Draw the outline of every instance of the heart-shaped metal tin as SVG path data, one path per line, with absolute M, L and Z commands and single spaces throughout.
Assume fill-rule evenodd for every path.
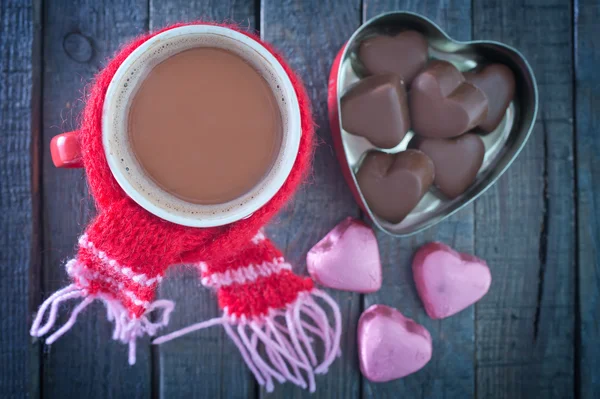
M 391 235 L 400 237 L 412 235 L 436 224 L 468 204 L 479 196 L 499 178 L 515 159 L 528 139 L 536 119 L 538 104 L 538 91 L 533 71 L 521 53 L 507 45 L 492 41 L 479 41 L 461 42 L 452 39 L 436 24 L 423 16 L 409 12 L 393 12 L 377 16 L 361 26 L 338 53 L 332 67 L 329 80 L 328 101 L 329 117 L 335 148 L 344 175 L 358 203 L 378 228 Z M 467 191 L 453 200 L 446 199 L 431 189 L 407 217 L 398 224 L 389 223 L 376 215 L 370 210 L 358 185 L 355 174 L 365 153 L 376 148 L 365 139 L 348 133 L 341 128 L 340 109 L 340 98 L 348 87 L 360 79 L 355 70 L 360 70 L 356 54 L 360 42 L 368 37 L 379 34 L 393 34 L 409 29 L 421 32 L 429 42 L 429 55 L 431 59 L 439 59 L 451 62 L 461 71 L 467 71 L 485 63 L 500 63 L 509 66 L 515 75 L 516 85 L 515 96 L 499 126 L 492 132 L 482 136 L 486 149 L 483 164 L 475 181 Z M 405 150 L 413 134 L 410 130 L 400 144 L 393 149 L 380 151 L 395 153 Z

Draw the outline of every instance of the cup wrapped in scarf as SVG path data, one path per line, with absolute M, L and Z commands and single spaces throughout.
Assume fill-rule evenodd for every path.
M 229 25 L 218 25 L 239 32 L 260 44 L 277 59 L 290 80 L 298 100 L 300 112 L 301 135 L 298 153 L 287 179 L 271 199 L 248 217 L 223 226 L 201 228 L 184 226 L 165 220 L 146 210 L 127 195 L 115 178 L 107 161 L 102 139 L 103 108 L 108 87 L 120 66 L 134 50 L 156 35 L 181 26 L 213 24 L 196 23 L 175 25 L 137 39 L 123 48 L 96 77 L 87 99 L 80 129 L 68 137 L 77 148 L 73 163 L 67 166 L 83 166 L 99 213 L 79 238 L 77 255 L 65 264 L 71 284 L 53 294 L 41 306 L 31 327 L 31 335 L 39 337 L 51 332 L 45 343 L 51 344 L 67 332 L 74 324 L 79 314 L 95 299 L 105 303 L 108 318 L 114 325 L 113 339 L 129 344 L 129 364 L 135 364 L 135 339 L 144 335 L 154 336 L 159 329 L 167 325 L 175 303 L 168 300 L 155 300 L 156 290 L 169 266 L 184 263 L 197 265 L 202 285 L 215 289 L 223 315 L 156 339 L 155 345 L 199 329 L 216 325 L 222 326 L 235 344 L 259 383 L 272 391 L 274 379 L 280 382 L 290 381 L 304 388 L 315 391 L 315 374 L 324 373 L 339 354 L 341 319 L 338 307 L 328 295 L 315 288 L 311 279 L 297 276 L 278 250 L 263 234 L 262 228 L 292 196 L 308 170 L 312 155 L 314 128 L 308 96 L 300 80 L 275 50 L 258 38 Z M 66 323 L 55 329 L 59 305 L 68 300 L 78 300 Z M 152 311 L 160 317 L 149 317 Z

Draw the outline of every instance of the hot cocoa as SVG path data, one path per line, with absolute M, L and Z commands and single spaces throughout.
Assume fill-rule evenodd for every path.
M 143 170 L 162 189 L 179 198 L 194 204 L 221 204 L 236 199 L 256 186 L 271 169 L 281 146 L 283 131 L 280 111 L 272 89 L 260 73 L 238 55 L 223 49 L 207 47 L 198 47 L 175 54 L 152 68 L 140 85 L 131 102 L 128 120 L 128 132 L 131 148 Z

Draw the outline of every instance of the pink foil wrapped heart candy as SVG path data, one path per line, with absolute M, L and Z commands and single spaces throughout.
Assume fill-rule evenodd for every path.
M 307 253 L 307 269 L 313 279 L 323 286 L 340 290 L 364 293 L 371 293 L 377 291 L 382 285 L 381 266 L 377 241 L 371 228 L 359 220 L 348 217 L 332 230 Z
M 360 317 L 358 325 L 358 344 L 360 368 L 363 375 L 372 382 L 386 382 L 412 374 L 426 365 L 432 357 L 432 343 L 430 334 L 423 326 L 404 316 L 396 309 L 383 305 L 372 305 Z
M 414 278 L 419 295 L 429 316 L 434 319 L 441 319 L 455 314 L 475 303 L 487 293 L 491 283 L 491 274 L 486 262 L 474 256 L 456 252 L 451 247 L 439 242 L 432 242 L 421 247 L 415 254 L 412 265 Z

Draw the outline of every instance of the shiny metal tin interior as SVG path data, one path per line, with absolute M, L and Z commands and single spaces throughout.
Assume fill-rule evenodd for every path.
M 459 42 L 450 38 L 435 23 L 420 15 L 408 12 L 393 12 L 378 16 L 367 22 L 353 34 L 344 50 L 338 73 L 338 111 L 340 115 L 340 99 L 349 86 L 360 79 L 356 72 L 361 70 L 360 62 L 356 58 L 356 51 L 359 43 L 367 37 L 382 34 L 391 34 L 410 29 L 421 32 L 429 41 L 431 58 L 449 61 L 462 71 L 473 69 L 479 65 L 492 62 L 505 64 L 513 70 L 516 80 L 516 93 L 501 123 L 495 131 L 482 136 L 486 150 L 483 164 L 474 183 L 466 192 L 456 199 L 449 200 L 438 194 L 434 187 L 425 195 L 417 206 L 404 220 L 397 224 L 389 223 L 371 212 L 356 182 L 355 174 L 366 152 L 377 149 L 364 138 L 352 135 L 341 129 L 341 137 L 344 151 L 352 173 L 352 178 L 362 201 L 362 205 L 375 225 L 387 233 L 399 237 L 411 235 L 434 225 L 459 210 L 478 197 L 500 177 L 520 152 L 533 128 L 538 108 L 538 93 L 534 75 L 528 63 L 518 51 L 501 43 L 490 41 Z M 403 151 L 414 134 L 410 130 L 400 144 L 393 149 L 381 151 L 393 153 Z

